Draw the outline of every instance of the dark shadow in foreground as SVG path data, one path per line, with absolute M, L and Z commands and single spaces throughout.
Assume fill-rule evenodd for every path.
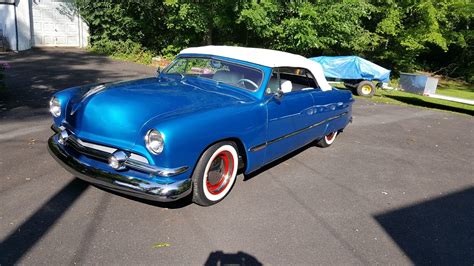
M 474 187 L 470 187 L 464 190 L 423 202 L 403 208 L 376 215 L 374 217 L 415 265 L 474 265 Z
M 394 99 L 403 102 L 407 104 L 435 109 L 443 110 L 461 113 L 467 114 L 473 116 L 474 116 L 474 111 L 446 105 L 434 103 L 422 100 L 422 99 L 403 96 L 387 95 L 385 95 L 385 97 Z
M 231 254 L 227 254 L 222 251 L 215 251 L 210 254 L 207 260 L 204 265 L 206 266 L 229 265 L 263 265 L 262 263 L 258 261 L 255 257 L 246 253 L 240 251 L 236 253 Z
M 0 265 L 11 265 L 16 264 L 53 226 L 83 193 L 88 188 L 88 184 L 75 178 L 54 195 L 13 232 L 0 243 Z

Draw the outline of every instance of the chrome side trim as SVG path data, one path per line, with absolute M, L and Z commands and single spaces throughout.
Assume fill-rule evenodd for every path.
M 250 148 L 249 151 L 254 152 L 261 150 L 274 143 L 285 139 L 296 135 L 304 132 L 320 125 L 336 119 L 346 115 L 349 113 L 345 112 L 338 115 L 324 120 L 301 129 L 295 131 L 277 138 L 255 146 Z

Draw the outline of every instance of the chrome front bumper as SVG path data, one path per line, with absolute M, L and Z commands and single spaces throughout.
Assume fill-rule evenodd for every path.
M 174 169 L 163 169 L 148 165 L 149 169 L 140 166 L 130 165 L 131 169 L 128 171 L 118 171 L 111 168 L 104 162 L 98 160 L 96 164 L 89 163 L 81 161 L 78 157 L 83 156 L 89 157 L 89 160 L 98 159 L 97 154 L 85 153 L 81 151 L 70 141 L 63 144 L 58 142 L 59 134 L 56 134 L 48 139 L 48 149 L 51 155 L 67 170 L 77 177 L 93 184 L 126 194 L 150 200 L 164 202 L 177 200 L 186 196 L 191 193 L 191 179 L 187 178 L 179 181 L 170 181 L 172 176 L 181 174 L 187 171 L 188 167 L 182 167 Z M 98 154 L 103 158 L 107 154 Z

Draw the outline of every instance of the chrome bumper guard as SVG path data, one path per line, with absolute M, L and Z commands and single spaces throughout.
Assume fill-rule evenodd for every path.
M 113 154 L 89 148 L 82 145 L 76 138 L 70 135 L 63 144 L 58 141 L 61 129 L 52 126 L 53 130 L 58 133 L 49 138 L 48 143 L 48 149 L 51 155 L 67 170 L 77 177 L 93 184 L 130 195 L 150 200 L 163 202 L 176 200 L 187 196 L 191 191 L 191 180 L 188 179 L 164 183 L 161 182 L 149 181 L 154 178 L 143 178 L 135 176 L 131 176 L 125 171 L 117 171 L 111 168 L 107 170 L 103 168 L 98 168 L 82 162 L 77 158 L 68 152 L 65 145 L 77 152 L 86 156 L 103 162 L 107 162 L 108 158 Z M 125 163 L 126 167 L 153 176 L 168 177 L 178 175 L 187 171 L 189 167 L 169 168 L 159 168 L 137 160 L 128 159 Z

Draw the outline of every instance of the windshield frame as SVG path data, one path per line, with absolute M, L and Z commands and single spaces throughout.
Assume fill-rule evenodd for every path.
M 265 83 L 266 79 L 265 71 L 264 71 L 256 66 L 251 66 L 244 61 L 240 62 L 237 62 L 231 58 L 229 59 L 218 56 L 206 55 L 196 55 L 186 54 L 184 55 L 179 55 L 167 66 L 163 70 L 160 74 L 167 75 L 179 75 L 183 77 L 187 77 L 198 78 L 208 81 L 213 81 L 219 84 L 224 84 L 231 87 L 246 91 L 253 92 L 258 92 Z M 261 79 L 259 83 L 255 83 L 258 85 L 258 88 L 252 89 L 236 86 L 235 84 L 218 81 L 214 80 L 211 78 L 201 77 L 203 76 L 188 75 L 181 73 L 176 72 L 172 73 L 168 73 L 169 69 L 173 67 L 179 59 L 183 59 L 184 58 L 200 58 L 212 60 L 218 60 L 223 62 L 252 70 L 257 72 L 261 75 Z

